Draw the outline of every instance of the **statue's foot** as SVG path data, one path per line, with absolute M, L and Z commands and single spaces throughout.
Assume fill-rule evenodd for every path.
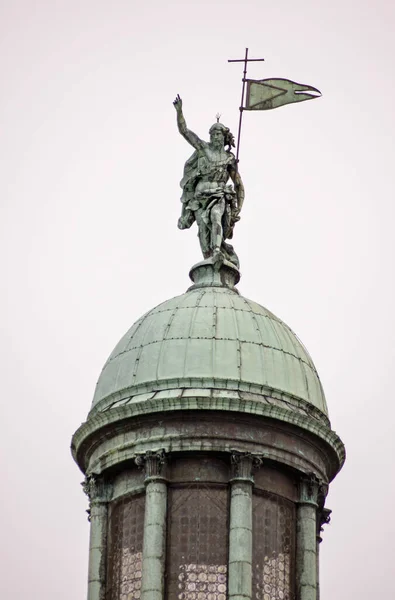
M 240 267 L 238 258 L 236 254 L 232 245 L 228 243 L 223 242 L 222 251 L 226 260 L 230 262 L 238 269 Z
M 219 270 L 225 259 L 224 255 L 218 247 L 214 251 L 212 258 L 214 267 L 214 269 Z

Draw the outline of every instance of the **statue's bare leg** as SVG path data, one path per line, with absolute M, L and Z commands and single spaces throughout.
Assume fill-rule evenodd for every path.
M 203 218 L 203 212 L 201 208 L 195 212 L 195 216 L 198 227 L 198 235 L 202 253 L 205 259 L 210 256 L 210 230 Z
M 223 239 L 222 217 L 223 217 L 225 206 L 225 200 L 221 200 L 211 208 L 210 216 L 211 222 L 211 247 L 213 254 L 217 254 L 220 250 Z

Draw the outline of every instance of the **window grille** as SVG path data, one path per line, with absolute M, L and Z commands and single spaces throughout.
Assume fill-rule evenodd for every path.
M 169 488 L 168 501 L 168 530 L 167 547 L 166 596 L 167 600 L 226 600 L 227 584 L 228 536 L 228 491 L 226 486 L 205 485 L 201 483 L 185 486 L 178 485 Z
M 111 504 L 109 510 L 107 578 L 106 593 L 106 600 L 139 600 L 141 593 L 142 559 L 145 501 L 144 495 L 126 497 Z
M 296 533 L 295 506 L 292 502 L 275 494 L 267 492 L 255 491 L 253 495 L 253 564 L 252 599 L 257 600 L 294 600 L 295 542 Z

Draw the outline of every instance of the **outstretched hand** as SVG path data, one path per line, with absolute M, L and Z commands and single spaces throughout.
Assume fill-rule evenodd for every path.
M 177 96 L 173 103 L 174 106 L 177 112 L 181 112 L 182 110 L 182 100 L 179 94 L 177 94 Z

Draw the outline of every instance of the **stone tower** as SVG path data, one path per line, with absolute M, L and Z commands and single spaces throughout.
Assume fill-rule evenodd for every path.
M 235 288 L 240 274 L 234 264 L 209 258 L 191 268 L 192 286 L 183 294 L 160 304 L 138 319 L 117 345 L 101 372 L 89 416 L 73 436 L 72 454 L 86 477 L 84 486 L 90 500 L 90 542 L 88 600 L 317 600 L 319 596 L 319 534 L 330 513 L 324 506 L 329 484 L 341 468 L 345 457 L 343 444 L 330 425 L 324 394 L 316 369 L 305 347 L 287 325 L 261 305 L 242 297 Z

